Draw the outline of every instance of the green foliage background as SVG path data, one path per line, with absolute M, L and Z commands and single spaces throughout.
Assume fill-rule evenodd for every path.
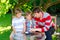
M 60 0 L 0 0 L 0 17 L 2 14 L 6 14 L 9 10 L 10 9 L 13 14 L 13 10 L 16 8 L 19 8 L 23 11 L 25 12 L 29 10 L 34 10 L 32 9 L 38 6 L 39 7 L 44 11 L 48 10 L 46 9 L 53 5 L 55 5 L 59 3 L 60 3 Z

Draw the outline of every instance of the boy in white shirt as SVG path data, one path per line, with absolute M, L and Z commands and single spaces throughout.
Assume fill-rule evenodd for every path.
M 18 40 L 24 40 L 25 38 L 24 39 L 24 34 L 22 33 L 24 33 L 26 29 L 25 28 L 25 20 L 23 16 L 20 14 L 22 14 L 21 10 L 18 9 L 14 12 L 16 13 L 16 18 L 15 16 L 12 20 L 12 28 L 13 30 L 10 36 L 10 40 L 15 40 L 13 39 Z

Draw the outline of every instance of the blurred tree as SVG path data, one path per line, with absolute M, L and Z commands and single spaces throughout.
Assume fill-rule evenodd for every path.
M 53 5 L 60 3 L 60 0 L 0 0 L 0 16 L 3 14 L 7 14 L 5 13 L 9 11 L 9 8 L 12 12 L 13 14 L 13 10 L 17 9 L 15 8 L 20 8 L 21 10 L 25 12 L 29 10 L 34 10 L 32 9 L 38 6 L 44 11 L 48 10 L 46 9 Z
M 45 11 L 48 10 L 46 9 L 53 5 L 55 5 L 59 3 L 60 3 L 60 0 L 34 0 L 33 2 L 33 6 L 36 7 L 36 6 L 40 6 L 41 9 Z
M 60 0 L 48 0 L 43 6 L 44 9 L 42 10 L 48 10 L 46 9 L 53 5 L 57 5 L 56 4 L 60 3 Z
M 24 12 L 28 10 L 31 10 L 37 6 L 39 6 L 42 10 L 46 11 L 47 9 L 48 8 L 53 5 L 60 3 L 60 0 L 19 0 L 18 4 L 18 8 L 19 6 L 21 10 L 22 9 Z M 17 5 L 16 4 L 16 6 L 17 6 Z
M 57 4 L 52 6 L 51 5 L 48 9 L 47 7 L 47 13 L 48 11 L 51 15 L 55 16 L 56 15 L 60 16 L 60 3 Z
M 15 5 L 15 3 L 16 5 L 18 1 L 16 0 L 0 0 L 0 16 L 7 13 L 9 10 L 9 9 L 13 9 Z

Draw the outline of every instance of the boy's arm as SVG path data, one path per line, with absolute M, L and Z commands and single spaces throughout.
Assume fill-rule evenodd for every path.
M 23 25 L 24 25 L 23 33 L 26 32 L 26 26 L 25 21 Z
M 12 29 L 15 34 L 16 32 L 16 31 L 14 27 L 15 27 L 15 21 L 16 20 L 12 19 Z
M 36 28 L 36 26 L 33 27 Z
M 15 29 L 12 25 L 12 29 L 14 33 L 16 33 Z
M 33 28 L 36 28 L 36 21 L 33 19 L 32 18 Z

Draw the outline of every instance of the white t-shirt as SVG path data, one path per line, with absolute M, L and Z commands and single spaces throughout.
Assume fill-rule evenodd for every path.
M 16 17 L 12 19 L 12 25 L 15 29 L 17 31 L 23 31 L 24 25 L 23 25 L 25 21 L 25 20 L 23 16 L 19 17 L 21 18 L 16 18 Z

